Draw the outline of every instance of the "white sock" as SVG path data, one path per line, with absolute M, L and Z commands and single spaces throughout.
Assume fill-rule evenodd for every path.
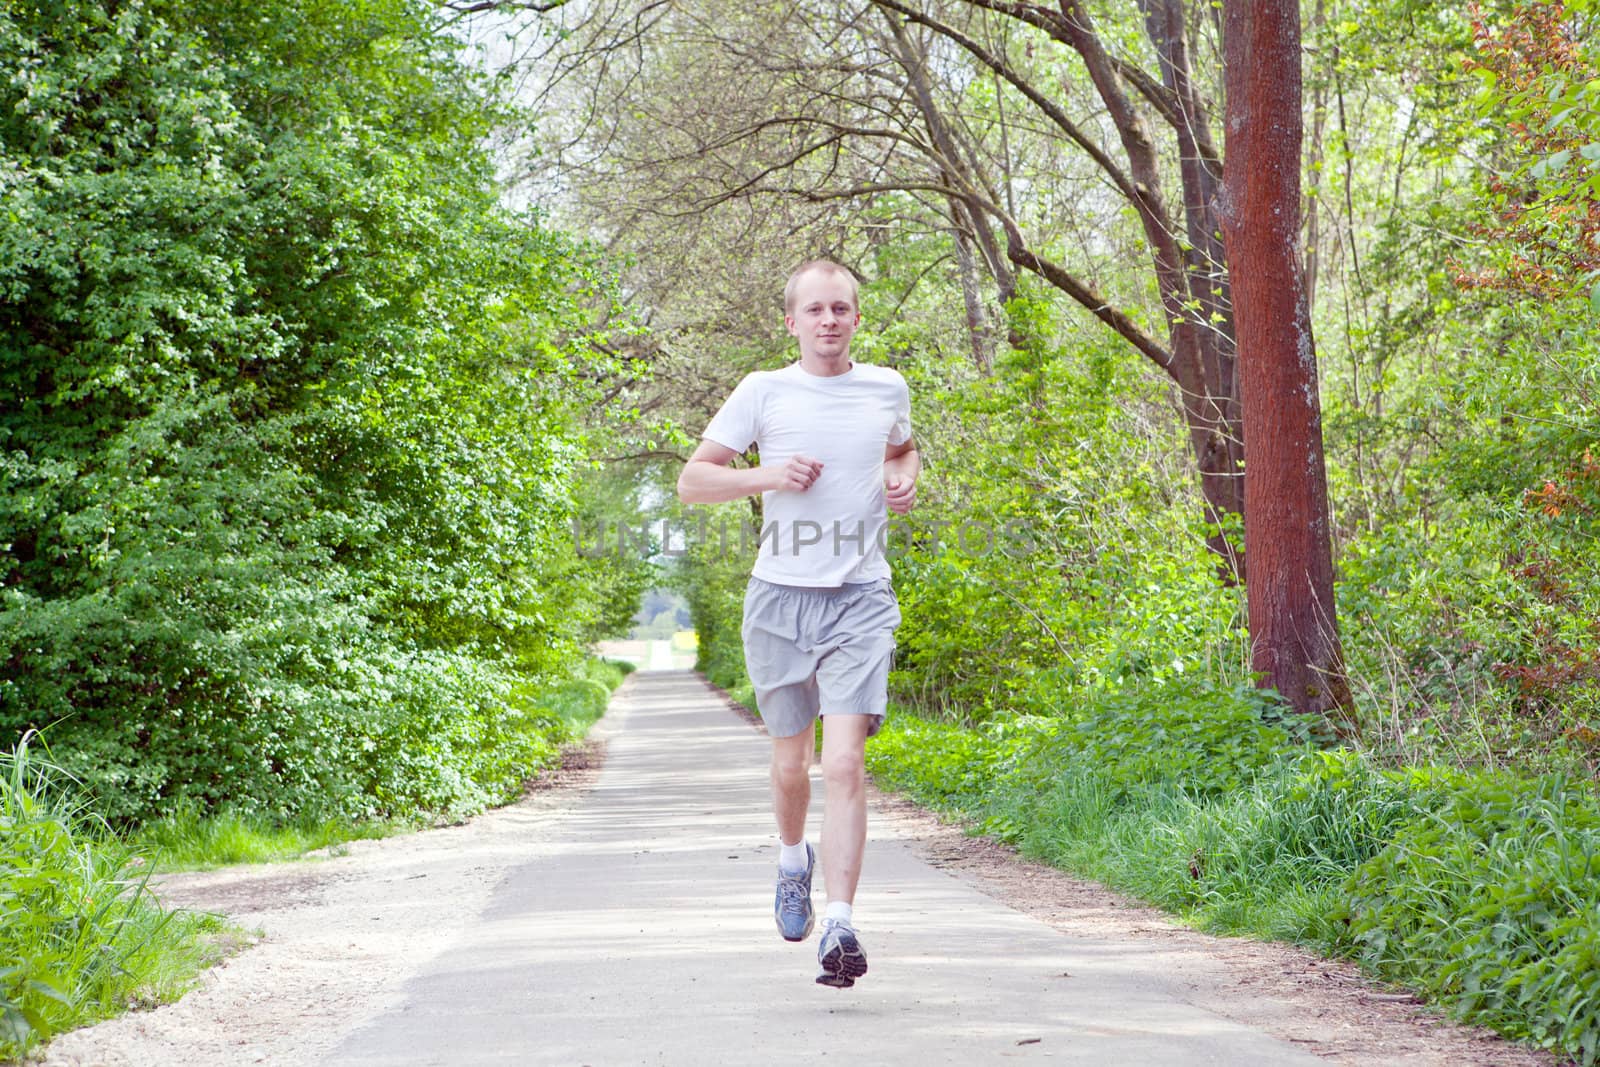
M 799 842 L 792 845 L 780 842 L 780 853 L 778 859 L 780 869 L 791 874 L 804 874 L 808 867 L 807 849 L 804 837 Z
M 852 903 L 837 901 L 831 901 L 827 904 L 824 916 L 824 921 L 835 922 L 850 925 L 852 920 Z

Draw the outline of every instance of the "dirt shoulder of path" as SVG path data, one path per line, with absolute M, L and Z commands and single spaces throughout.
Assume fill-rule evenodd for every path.
M 151 887 L 165 906 L 222 914 L 249 931 L 239 949 L 203 975 L 195 988 L 175 1003 L 137 1011 L 62 1035 L 31 1055 L 28 1063 L 60 1067 L 168 1067 L 172 1065 L 303 1064 L 321 1061 L 356 1025 L 398 1002 L 407 978 L 451 943 L 466 924 L 475 920 L 508 871 L 524 860 L 526 844 L 578 803 L 596 782 L 605 756 L 606 730 L 603 718 L 586 741 L 564 748 L 561 763 L 528 782 L 522 799 L 462 823 L 397 836 L 339 844 L 291 861 L 156 876 Z

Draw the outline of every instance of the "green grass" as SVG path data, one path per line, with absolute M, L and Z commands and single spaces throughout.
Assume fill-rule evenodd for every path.
M 1384 848 L 1399 823 L 1417 814 L 1416 800 L 1375 774 L 1359 785 L 1333 783 L 1315 764 L 1296 761 L 1265 770 L 1246 786 L 1222 796 L 1199 796 L 1175 783 L 1154 783 L 1132 795 L 1119 791 L 1099 771 L 1083 766 L 1066 766 L 1047 790 L 1033 794 L 1001 789 L 990 801 L 979 825 L 1018 846 L 1024 854 L 1070 869 L 1175 912 L 1205 930 L 1291 941 L 1342 955 L 1351 951 L 1347 884 L 1353 872 Z
M 556 684 L 542 691 L 538 699 L 540 706 L 554 714 L 566 728 L 570 740 L 581 738 L 604 713 L 612 693 L 636 667 L 631 662 L 592 658 L 582 664 L 576 677 Z
M 274 862 L 293 859 L 319 849 L 332 849 L 338 855 L 338 847 L 351 841 L 380 838 L 418 828 L 420 822 L 386 821 L 365 821 L 357 823 L 328 820 L 281 826 L 263 817 L 227 812 L 207 816 L 185 810 L 147 824 L 127 838 L 129 845 L 147 856 L 162 870 L 200 870 L 233 864 Z
M 119 840 L 77 801 L 74 783 L 34 753 L 26 735 L 13 751 L 0 753 L 0 1058 L 12 1059 L 54 1034 L 113 1015 L 130 1006 L 174 1001 L 226 948 L 232 929 L 215 917 L 162 909 L 148 891 L 149 858 Z

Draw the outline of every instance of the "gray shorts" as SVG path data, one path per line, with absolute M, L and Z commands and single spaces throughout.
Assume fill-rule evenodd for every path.
M 878 732 L 886 715 L 888 674 L 895 645 L 893 633 L 902 620 L 890 580 L 817 588 L 780 585 L 751 577 L 745 597 L 742 630 L 747 672 L 755 688 L 758 708 L 769 735 L 783 738 L 801 733 L 821 714 L 872 715 L 869 736 Z

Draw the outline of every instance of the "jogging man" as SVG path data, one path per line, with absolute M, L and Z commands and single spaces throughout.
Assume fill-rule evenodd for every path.
M 852 362 L 849 344 L 860 321 L 857 279 L 832 261 L 809 261 L 793 272 L 785 288 L 785 324 L 799 344 L 800 360 L 784 369 L 746 375 L 714 417 L 680 476 L 677 493 L 685 503 L 717 503 L 762 493 L 764 522 L 759 551 L 746 594 L 742 629 L 748 673 L 755 687 L 759 712 L 773 741 L 771 775 L 780 845 L 775 918 L 785 940 L 803 942 L 813 927 L 811 887 L 816 855 L 805 836 L 817 718 L 824 718 L 822 764 L 827 800 L 821 843 L 827 903 L 818 951 L 821 984 L 845 988 L 867 972 L 866 959 L 851 919 L 865 844 L 864 744 L 883 723 L 894 630 L 901 620 L 885 555 L 888 510 L 905 515 L 914 505 L 920 460 L 911 435 L 908 387 L 898 371 Z M 761 466 L 734 470 L 727 464 L 755 443 Z

